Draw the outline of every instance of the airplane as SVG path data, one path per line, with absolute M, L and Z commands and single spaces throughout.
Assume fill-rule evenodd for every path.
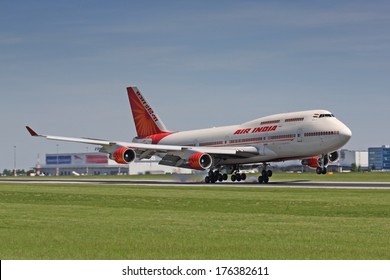
M 175 167 L 187 168 L 195 170 L 208 171 L 207 176 L 203 179 L 207 183 L 221 182 L 228 179 L 228 174 L 231 174 L 231 181 L 241 181 L 246 179 L 246 174 L 239 170 L 248 164 L 262 166 L 262 171 L 258 179 L 258 183 L 268 183 L 273 171 L 268 169 L 269 163 L 290 160 L 301 160 L 303 164 L 315 169 L 318 174 L 326 174 L 328 164 L 336 161 L 339 157 L 338 150 L 348 142 L 352 135 L 351 130 L 330 112 L 326 110 L 311 110 L 278 114 L 263 117 L 240 124 L 227 126 L 177 132 L 169 130 L 155 111 L 149 104 L 136 86 L 126 88 L 134 121 L 137 135 L 132 142 L 44 135 L 39 134 L 29 126 L 26 127 L 31 136 L 44 138 L 51 140 L 75 142 L 100 146 L 99 152 L 108 153 L 110 158 L 120 164 L 128 164 L 137 159 L 148 159 L 155 155 L 161 158 L 159 164 Z

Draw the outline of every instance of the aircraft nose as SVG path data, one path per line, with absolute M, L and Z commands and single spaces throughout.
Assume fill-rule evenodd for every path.
M 343 142 L 346 143 L 349 141 L 352 136 L 352 132 L 351 131 L 346 125 L 342 124 L 342 127 L 340 127 L 339 132 L 340 137 Z

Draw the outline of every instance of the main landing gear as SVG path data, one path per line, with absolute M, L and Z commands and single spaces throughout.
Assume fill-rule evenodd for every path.
M 224 181 L 228 179 L 228 175 L 225 173 L 221 174 L 219 170 L 215 170 L 215 171 L 210 170 L 208 174 L 209 175 L 205 177 L 205 182 L 208 183 L 214 183 L 218 181 L 220 182 Z
M 236 172 L 231 175 L 231 180 L 232 182 L 236 181 L 240 182 L 242 180 L 246 180 L 246 174 L 244 173 L 239 173 L 238 169 Z
M 205 177 L 205 182 L 208 183 L 215 183 L 218 181 L 220 182 L 225 181 L 229 178 L 228 177 L 227 173 L 221 173 L 220 170 L 214 170 L 216 171 L 211 170 L 208 172 L 208 176 Z M 231 178 L 232 182 L 238 181 L 238 182 L 246 180 L 246 174 L 244 173 L 240 173 L 238 168 L 235 166 L 227 172 L 231 173 L 230 172 L 232 173 Z
M 269 178 L 272 177 L 273 174 L 271 170 L 266 170 L 267 164 L 265 163 L 263 163 L 263 167 L 262 174 L 258 177 L 258 181 L 261 185 L 263 183 L 267 184 L 269 182 Z
M 218 181 L 220 182 L 225 181 L 229 178 L 228 177 L 227 173 L 222 173 L 219 169 L 217 170 L 210 170 L 205 178 L 205 183 L 215 183 Z M 231 169 L 222 169 L 225 171 L 227 170 L 227 172 L 232 174 L 231 177 L 231 181 L 233 182 L 237 181 L 238 182 L 246 180 L 247 177 L 245 173 L 240 173 L 238 166 L 233 166 L 229 168 Z M 269 178 L 272 177 L 273 173 L 271 170 L 267 170 L 267 164 L 263 162 L 263 169 L 261 174 L 258 178 L 258 181 L 261 185 L 262 183 L 266 184 L 269 182 Z

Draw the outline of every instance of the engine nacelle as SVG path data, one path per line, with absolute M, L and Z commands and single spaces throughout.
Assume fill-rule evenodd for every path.
M 136 156 L 136 154 L 134 150 L 129 148 L 123 147 L 122 148 L 118 148 L 112 155 L 112 159 L 118 163 L 121 164 L 127 164 L 135 160 Z
M 212 165 L 213 161 L 211 156 L 209 154 L 200 152 L 198 153 L 192 154 L 188 159 L 188 164 L 190 168 L 198 170 L 204 170 L 209 169 Z
M 315 157 L 314 157 L 307 159 L 302 160 L 301 163 L 302 165 L 306 165 L 310 167 L 310 168 L 314 168 L 315 169 L 319 167 L 320 166 L 319 157 L 317 156 Z

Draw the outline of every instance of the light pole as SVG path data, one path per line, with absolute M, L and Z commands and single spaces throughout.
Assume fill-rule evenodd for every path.
M 88 145 L 86 148 L 85 163 L 86 161 L 86 175 L 88 175 L 89 171 L 88 164 L 89 164 L 87 160 L 88 154 Z
M 17 176 L 16 169 L 16 145 L 14 145 L 14 176 Z
M 56 144 L 57 150 L 57 154 L 56 169 L 56 176 L 59 176 L 59 144 Z

